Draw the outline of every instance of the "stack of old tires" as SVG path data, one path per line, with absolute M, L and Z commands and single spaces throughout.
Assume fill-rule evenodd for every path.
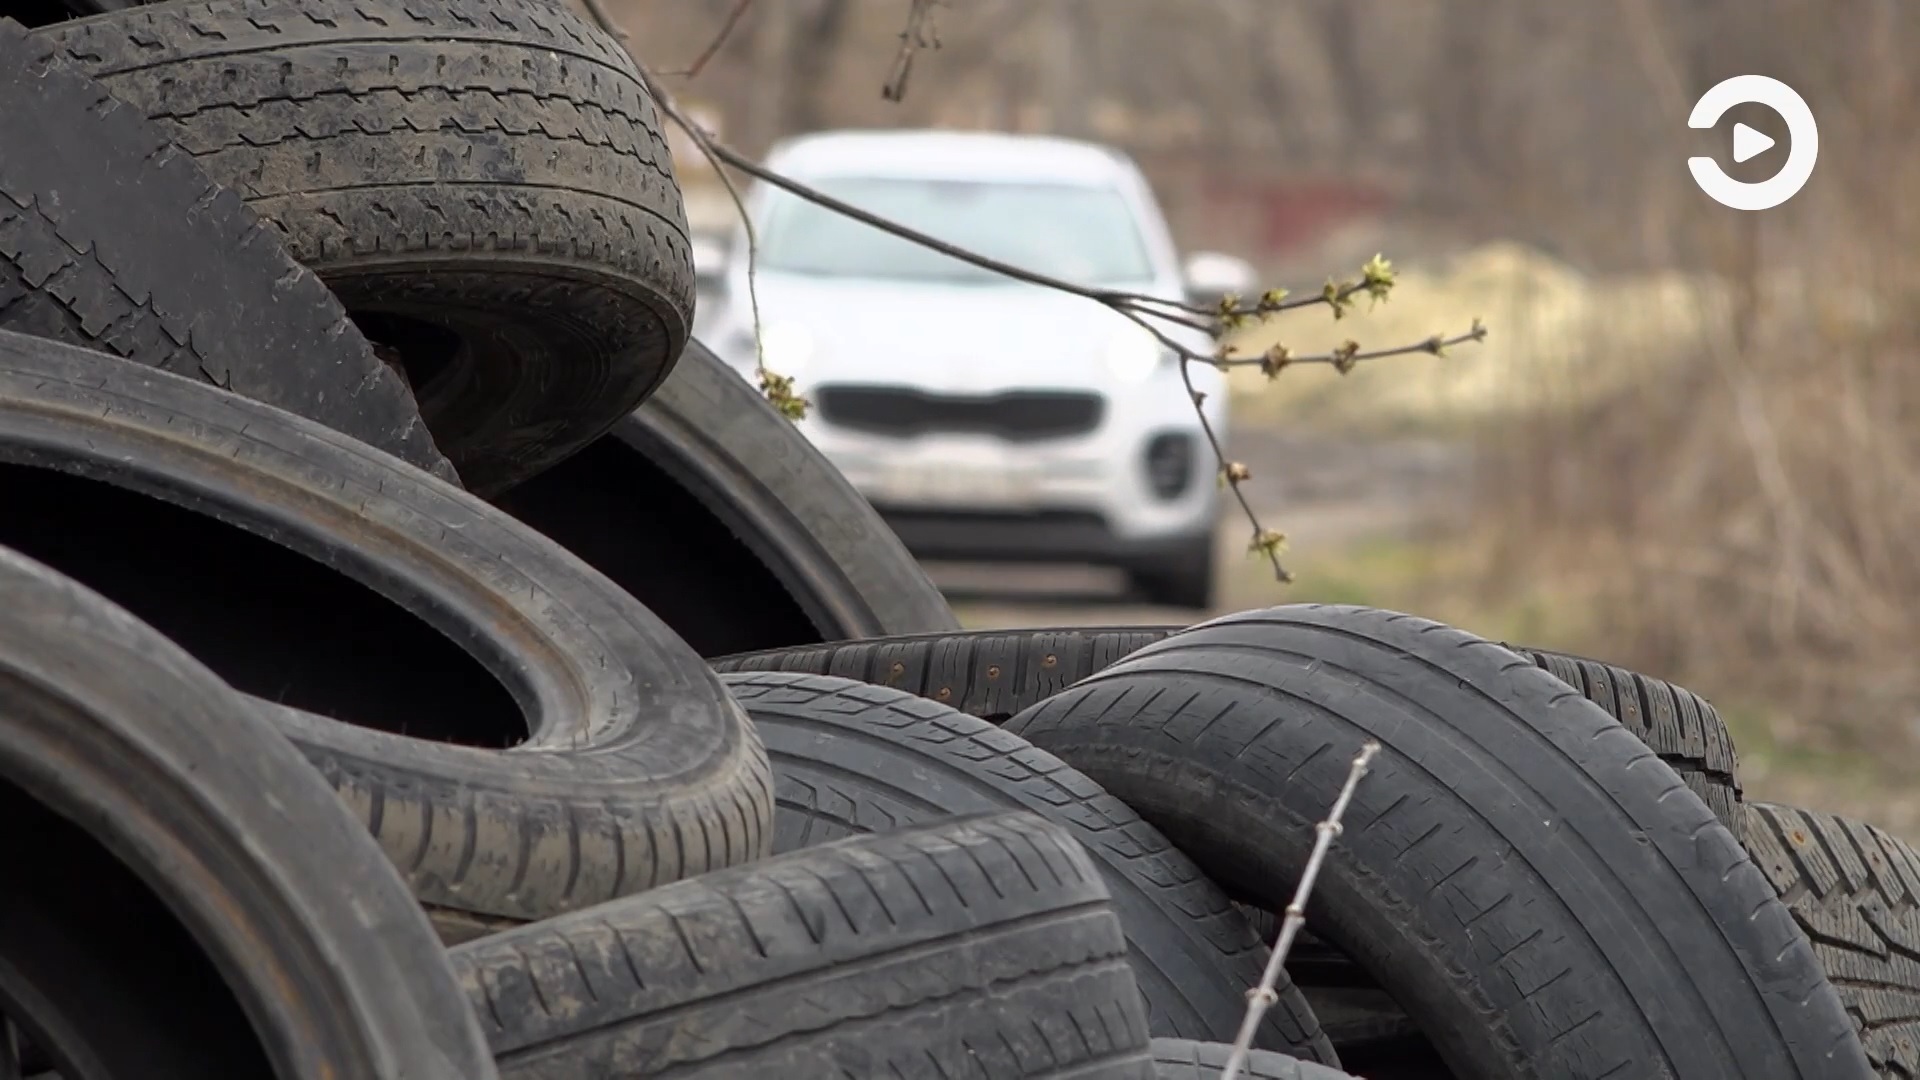
M 1707 702 L 1658 680 L 1381 611 L 1296 605 L 1177 628 L 967 633 L 870 507 L 744 382 L 688 338 L 692 290 L 683 211 L 655 112 L 624 49 L 554 0 L 41 0 L 0 5 L 0 309 L 0 1080 L 409 1080 L 1181 1078 L 1217 1077 L 1321 818 L 1363 741 L 1385 746 L 1354 800 L 1245 1075 L 1268 1078 L 1911 1080 L 1920 1064 L 1920 858 L 1875 828 L 1742 799 L 1728 734 Z

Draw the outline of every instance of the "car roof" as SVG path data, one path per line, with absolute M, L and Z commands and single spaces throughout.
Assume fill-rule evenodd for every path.
M 1095 143 L 1053 136 L 930 129 L 825 131 L 787 138 L 774 146 L 766 163 L 771 170 L 801 177 L 841 176 L 1063 183 L 1079 186 L 1108 187 L 1122 185 L 1135 170 L 1131 160 L 1120 150 Z

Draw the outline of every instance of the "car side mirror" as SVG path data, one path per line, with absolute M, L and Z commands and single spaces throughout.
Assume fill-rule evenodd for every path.
M 1249 261 L 1219 252 L 1199 252 L 1186 259 L 1183 270 L 1184 285 L 1188 302 L 1198 305 L 1213 306 L 1228 294 L 1245 296 L 1256 287 L 1256 273 Z

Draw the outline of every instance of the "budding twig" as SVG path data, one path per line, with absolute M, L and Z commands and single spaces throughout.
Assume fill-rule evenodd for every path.
M 1275 989 L 1291 945 L 1303 925 L 1306 902 L 1331 845 L 1342 829 L 1341 821 L 1355 791 L 1381 747 L 1377 741 L 1367 740 L 1354 759 L 1349 774 L 1324 820 L 1316 826 L 1316 840 L 1288 908 L 1259 985 L 1247 993 L 1248 1007 L 1222 1075 L 1222 1080 L 1236 1080 L 1246 1063 L 1255 1033 L 1264 1014 L 1278 999 Z
M 763 394 L 788 417 L 800 419 L 809 403 L 794 392 L 792 378 L 771 372 L 765 365 L 756 281 L 757 239 L 744 202 L 727 168 L 893 236 L 1004 277 L 1095 301 L 1142 327 L 1179 360 L 1182 380 L 1224 481 L 1252 529 L 1248 552 L 1266 557 L 1278 582 L 1294 580 L 1279 556 L 1285 535 L 1264 526 L 1241 486 L 1247 478 L 1231 469 L 1223 442 L 1203 408 L 1205 397 L 1193 384 L 1190 365 L 1204 362 L 1222 370 L 1257 365 L 1271 378 L 1291 364 L 1323 363 L 1345 374 L 1361 361 L 1424 353 L 1443 357 L 1447 346 L 1484 340 L 1487 330 L 1476 318 L 1470 331 L 1450 337 L 1437 335 L 1417 344 L 1368 351 L 1351 341 L 1329 354 L 1294 356 L 1280 345 L 1257 357 L 1239 357 L 1230 343 L 1208 356 L 1181 342 L 1157 324 L 1166 323 L 1210 334 L 1217 340 L 1249 324 L 1266 321 L 1279 313 L 1324 304 L 1336 319 L 1344 318 L 1362 292 L 1375 302 L 1386 299 L 1396 281 L 1391 264 L 1378 255 L 1363 266 L 1358 280 L 1328 280 L 1320 290 L 1294 298 L 1285 290 L 1268 290 L 1251 305 L 1232 295 L 1213 306 L 1119 290 L 1088 287 L 1010 264 L 935 238 L 842 201 L 770 169 L 716 139 L 692 121 L 635 56 L 642 80 L 662 113 L 687 134 L 722 179 L 748 234 L 747 284 L 754 329 L 756 370 Z M 930 8 L 940 0 L 914 0 L 903 42 L 908 62 Z M 616 28 L 599 0 L 583 0 L 596 22 L 631 51 L 625 34 Z M 905 69 L 896 72 L 903 93 Z

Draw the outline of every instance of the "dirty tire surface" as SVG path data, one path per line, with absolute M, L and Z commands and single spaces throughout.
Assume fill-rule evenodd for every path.
M 834 675 L 901 689 L 998 723 L 1182 628 L 1175 626 L 1081 627 L 910 634 L 745 652 L 713 659 L 716 671 L 783 671 Z M 1505 645 L 1574 687 L 1624 724 L 1680 774 L 1739 839 L 1746 829 L 1736 755 L 1726 725 L 1708 701 L 1680 686 L 1600 662 L 1533 648 Z
M 376 1076 L 447 1080 L 486 1080 L 496 1074 L 483 1037 L 427 921 L 388 862 L 297 753 L 209 670 L 129 613 L 42 564 L 0 548 L 0 796 L 8 827 L 0 830 L 0 853 L 12 868 L 42 863 L 46 872 L 11 873 L 0 893 L 0 994 L 40 1019 L 41 1050 L 72 1051 L 76 1076 L 154 1080 L 268 1076 L 299 1080 Z
M 1752 820 L 1749 849 L 1809 939 L 1859 1031 L 1868 1056 L 1881 1080 L 1913 1080 L 1920 1075 L 1920 852 L 1876 827 L 1829 814 L 1756 802 L 1747 808 Z
M 957 630 L 959 625 L 945 598 L 886 523 L 808 439 L 749 383 L 694 340 L 660 390 L 597 445 L 508 494 L 500 504 L 595 565 L 656 611 L 704 656 L 857 637 Z
M 839 678 L 775 673 L 723 675 L 723 683 L 752 718 L 773 762 L 776 795 L 775 850 L 792 851 L 839 838 L 996 810 L 1026 809 L 1062 827 L 1088 850 L 1105 879 L 1128 939 L 1129 953 L 1155 1034 L 1230 1040 L 1238 1030 L 1248 989 L 1257 985 L 1268 954 L 1219 888 L 1150 826 L 1080 773 L 993 725 L 910 694 Z M 1300 992 L 1283 980 L 1256 1044 L 1322 1062 L 1336 1059 Z
M 1295 605 L 1218 618 L 1148 647 L 1011 719 L 1005 727 L 1086 773 L 1160 830 L 1237 899 L 1275 911 L 1287 902 L 1321 820 L 1364 740 L 1384 747 L 1356 793 L 1338 843 L 1317 881 L 1308 925 L 1402 1004 L 1456 1075 L 1484 1080 L 1544 1076 L 1573 1080 L 1661 1075 L 1683 1080 L 1857 1080 L 1873 1075 L 1836 990 L 1765 876 L 1681 778 L 1617 720 L 1524 657 L 1459 630 L 1393 612 L 1325 605 Z
M 456 947 L 451 956 L 506 1079 L 544 1080 L 696 1075 L 704 1080 L 949 1080 L 953 1077 L 1151 1079 L 1145 1016 L 1099 871 L 1066 831 L 1023 813 L 1002 813 L 847 839 L 655 890 Z
M 23 498 L 50 483 L 107 486 L 187 509 L 217 529 L 263 538 L 333 572 L 342 591 L 364 586 L 464 649 L 476 671 L 513 689 L 507 717 L 524 723 L 517 745 L 460 743 L 398 733 L 426 728 L 463 741 L 465 715 L 436 716 L 430 706 L 389 732 L 262 702 L 374 834 L 422 900 L 438 908 L 508 919 L 533 919 L 766 855 L 771 841 L 772 785 L 764 750 L 745 716 L 703 662 L 646 609 L 587 566 L 492 506 L 316 424 L 181 378 L 40 339 L 0 332 L 0 501 L 34 508 L 0 521 L 0 536 L 57 566 L 83 564 L 94 581 L 139 556 L 72 534 L 58 498 Z M 155 573 L 113 576 L 115 594 L 137 596 L 126 605 L 202 656 L 250 648 L 257 633 L 203 613 L 226 611 L 259 584 L 233 578 L 236 569 L 197 577 L 184 605 Z M 295 669 L 297 648 L 248 653 L 249 692 L 277 701 L 283 670 L 347 684 L 386 647 L 376 641 L 336 670 Z M 389 681 L 370 688 L 382 697 L 402 692 Z
M 1233 1044 L 1162 1037 L 1152 1040 L 1151 1050 L 1155 1065 L 1156 1080 L 1219 1080 L 1231 1054 Z M 1338 1069 L 1267 1051 L 1252 1050 L 1240 1075 L 1249 1080 L 1356 1080 Z
M 436 447 L 403 379 L 379 359 L 326 286 L 290 256 L 280 237 L 167 139 L 169 133 L 111 97 L 108 90 L 62 58 L 53 41 L 0 19 L 0 289 L 0 328 L 61 340 L 207 383 L 298 413 L 451 480 L 454 470 Z
M 428 425 L 471 489 L 489 495 L 550 466 L 601 434 L 657 387 L 687 339 L 693 307 L 692 267 L 684 211 L 657 112 L 623 48 L 564 5 L 547 0 L 210 0 L 147 6 L 48 26 L 36 33 L 88 71 L 278 229 L 295 257 L 323 277 L 373 340 L 398 350 Z

